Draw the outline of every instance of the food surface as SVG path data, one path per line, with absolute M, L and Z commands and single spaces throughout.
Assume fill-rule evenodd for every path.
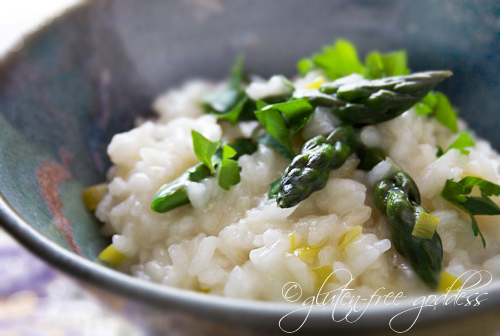
M 288 282 L 297 282 L 306 296 L 348 284 L 358 295 L 370 295 L 379 288 L 411 295 L 446 289 L 466 270 L 485 270 L 500 278 L 500 217 L 493 216 L 500 213 L 500 157 L 487 142 L 475 137 L 461 121 L 445 95 L 432 89 L 452 74 L 447 71 L 410 73 L 403 50 L 386 54 L 372 52 L 361 62 L 353 46 L 347 41 L 339 40 L 311 57 L 298 61 L 299 77 L 290 80 L 279 74 L 268 79 L 243 74 L 243 59 L 237 59 L 228 82 L 215 84 L 204 81 L 192 81 L 159 97 L 153 104 L 159 118 L 155 121 L 143 121 L 130 131 L 115 135 L 108 148 L 113 167 L 108 172 L 108 183 L 91 187 L 83 192 L 86 203 L 105 224 L 104 232 L 112 236 L 112 243 L 99 258 L 118 269 L 148 281 L 223 296 L 260 300 L 283 301 L 282 288 Z

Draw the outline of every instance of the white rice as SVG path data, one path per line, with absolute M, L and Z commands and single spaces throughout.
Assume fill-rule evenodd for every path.
M 327 186 L 293 208 L 279 209 L 274 200 L 268 200 L 269 185 L 280 176 L 287 164 L 287 159 L 261 144 L 254 154 L 240 157 L 241 182 L 227 191 L 220 188 L 214 178 L 189 184 L 188 193 L 191 204 L 163 214 L 153 212 L 150 207 L 154 194 L 160 186 L 176 178 L 186 169 L 197 163 L 192 147 L 191 130 L 195 129 L 211 140 L 226 139 L 250 135 L 258 123 L 248 122 L 235 126 L 219 124 L 213 116 L 203 114 L 199 101 L 202 94 L 213 89 L 213 85 L 198 81 L 161 96 L 153 104 L 160 118 L 155 122 L 147 121 L 127 132 L 116 135 L 107 149 L 114 166 L 109 172 L 109 192 L 99 205 L 95 214 L 105 223 L 106 232 L 113 233 L 113 245 L 129 258 L 120 268 L 142 279 L 166 285 L 225 296 L 251 299 L 281 301 L 283 284 L 292 281 L 300 283 L 304 294 L 313 294 L 318 290 L 314 267 L 329 266 L 333 269 L 348 269 L 356 279 L 349 287 L 361 292 L 371 293 L 382 285 L 389 291 L 403 291 L 407 296 L 428 291 L 411 269 L 392 247 L 388 223 L 374 206 L 372 192 L 374 183 L 390 171 L 391 164 L 383 161 L 370 172 L 355 169 L 359 161 L 353 155 L 342 168 L 331 173 Z M 487 142 L 478 139 L 467 157 L 456 150 L 451 150 L 439 158 L 435 157 L 438 145 L 446 149 L 456 136 L 430 117 L 418 117 L 411 109 L 393 120 L 363 129 L 359 137 L 369 146 L 381 146 L 391 158 L 417 182 L 421 192 L 424 206 L 441 220 L 437 229 L 442 238 L 444 250 L 443 269 L 457 276 L 467 269 L 485 269 L 500 277 L 500 227 L 498 217 L 478 216 L 478 223 L 487 240 L 487 248 L 483 248 L 480 239 L 473 236 L 469 219 L 439 196 L 447 178 L 459 179 L 467 175 L 478 176 L 500 184 L 499 166 L 500 158 Z M 327 134 L 337 121 L 319 107 L 302 134 L 308 138 L 319 133 Z M 317 256 L 302 261 L 291 249 L 291 233 L 295 235 L 295 246 L 317 247 Z M 342 250 L 339 245 L 345 233 L 356 225 L 362 226 L 362 234 Z M 340 275 L 326 286 L 332 289 L 340 286 L 350 279 Z

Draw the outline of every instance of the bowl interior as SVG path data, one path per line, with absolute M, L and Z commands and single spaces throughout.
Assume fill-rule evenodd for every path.
M 113 134 L 132 128 L 135 117 L 151 115 L 150 105 L 153 98 L 166 89 L 173 88 L 194 77 L 221 79 L 225 77 L 235 56 L 243 52 L 246 57 L 247 68 L 263 75 L 278 73 L 294 75 L 296 61 L 339 37 L 347 38 L 356 44 L 361 55 L 372 49 L 383 51 L 407 49 L 412 70 L 451 69 L 455 75 L 437 88 L 446 93 L 475 131 L 498 148 L 500 119 L 496 114 L 500 90 L 499 13 L 494 1 L 468 2 L 463 1 L 401 0 L 376 1 L 364 0 L 307 2 L 298 0 L 252 1 L 162 1 L 106 0 L 92 2 L 67 14 L 29 38 L 22 50 L 8 58 L 0 69 L 0 191 L 7 204 L 36 230 L 53 242 L 89 260 L 94 260 L 108 242 L 100 233 L 100 225 L 85 208 L 80 195 L 84 187 L 104 181 L 109 162 L 106 156 L 106 146 Z

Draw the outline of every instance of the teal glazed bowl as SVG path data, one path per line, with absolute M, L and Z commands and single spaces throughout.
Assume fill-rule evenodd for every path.
M 497 1 L 369 0 L 327 1 L 273 0 L 201 0 L 179 1 L 157 0 L 103 0 L 88 2 L 74 9 L 28 38 L 23 49 L 7 56 L 0 68 L 0 220 L 4 228 L 35 254 L 52 265 L 75 278 L 111 305 L 150 330 L 202 335 L 282 334 L 278 324 L 281 318 L 298 307 L 294 305 L 226 299 L 148 283 L 114 271 L 98 263 L 97 255 L 110 242 L 100 233 L 101 226 L 83 204 L 80 193 L 84 187 L 104 181 L 109 162 L 106 155 L 106 147 L 113 134 L 132 128 L 135 118 L 151 115 L 150 104 L 156 95 L 193 77 L 223 79 L 236 55 L 245 53 L 248 68 L 266 76 L 275 73 L 294 74 L 296 60 L 341 37 L 354 41 L 362 54 L 371 49 L 386 50 L 407 49 L 412 70 L 450 69 L 455 75 L 440 86 L 476 132 L 500 149 L 500 118 L 497 114 L 500 94 L 500 9 Z M 432 331 L 443 334 L 473 332 L 499 329 L 500 280 L 486 288 L 488 299 L 478 307 L 470 308 L 452 305 L 423 312 L 411 331 L 422 334 Z M 288 331 L 295 330 L 307 316 L 307 321 L 300 330 L 305 334 L 343 332 L 384 334 L 390 331 L 389 320 L 398 313 L 413 307 L 414 297 L 394 306 L 371 306 L 356 323 L 333 322 L 330 309 L 297 312 L 281 326 Z M 410 325 L 414 315 L 394 322 L 402 330 Z M 345 315 L 350 307 L 336 307 L 336 314 Z

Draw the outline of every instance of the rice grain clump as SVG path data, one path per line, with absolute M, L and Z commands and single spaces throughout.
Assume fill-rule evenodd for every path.
M 153 105 L 159 117 L 156 122 L 146 121 L 130 131 L 115 135 L 107 149 L 113 165 L 108 174 L 108 192 L 97 207 L 96 215 L 105 225 L 105 231 L 111 235 L 113 247 L 127 258 L 118 268 L 142 279 L 165 285 L 229 297 L 259 300 L 283 301 L 282 288 L 288 281 L 300 284 L 304 295 L 314 295 L 324 283 L 324 290 L 332 290 L 347 284 L 359 295 L 370 295 L 381 286 L 388 292 L 404 292 L 406 296 L 430 291 L 408 263 L 395 249 L 391 235 L 392 229 L 387 218 L 375 205 L 374 186 L 394 169 L 395 164 L 415 180 L 421 195 L 421 205 L 440 220 L 437 229 L 442 241 L 442 269 L 457 277 L 467 270 L 484 269 L 500 277 L 500 226 L 497 218 L 490 216 L 476 217 L 480 229 L 486 240 L 486 248 L 472 232 L 470 218 L 440 195 L 448 179 L 459 180 L 466 176 L 480 177 L 493 183 L 500 183 L 500 157 L 487 142 L 479 139 L 465 150 L 452 148 L 437 157 L 438 148 L 447 149 L 458 136 L 432 117 L 419 115 L 414 107 L 390 120 L 357 128 L 357 134 L 362 146 L 381 148 L 391 160 L 383 160 L 370 169 L 360 170 L 360 157 L 353 151 L 339 168 L 330 172 L 324 187 L 293 207 L 279 208 L 275 199 L 269 197 L 270 185 L 282 176 L 290 161 L 281 154 L 261 142 L 254 153 L 239 156 L 240 182 L 225 191 L 217 182 L 221 170 L 216 171 L 215 178 L 205 178 L 197 182 L 188 181 L 185 190 L 190 203 L 165 213 L 154 212 L 151 207 L 155 194 L 162 185 L 176 179 L 185 171 L 199 162 L 193 148 L 192 130 L 199 131 L 207 140 L 228 142 L 243 137 L 257 139 L 262 133 L 262 126 L 256 119 L 232 124 L 205 113 L 201 101 L 206 94 L 222 87 L 196 80 L 159 97 Z M 304 141 L 318 135 L 328 136 L 341 122 L 323 106 L 316 106 L 303 130 L 290 137 L 294 152 L 299 152 Z M 321 72 L 313 71 L 293 83 L 296 90 L 316 88 Z M 268 83 L 273 96 L 289 89 L 291 83 L 281 82 L 274 77 Z M 266 82 L 261 81 L 247 89 L 247 95 L 259 95 L 259 99 L 266 98 Z M 466 125 L 460 120 L 459 129 L 465 129 Z M 493 196 L 493 201 L 499 205 L 499 197 Z

